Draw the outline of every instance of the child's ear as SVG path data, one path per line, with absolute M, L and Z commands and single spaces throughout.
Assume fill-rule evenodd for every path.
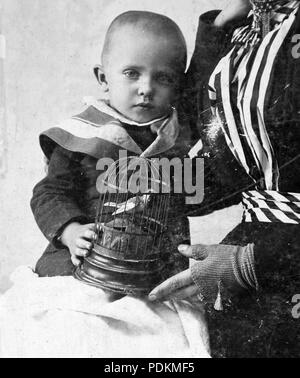
M 94 68 L 94 73 L 96 77 L 96 78 L 99 83 L 101 87 L 104 92 L 108 92 L 109 88 L 108 89 L 108 84 L 106 80 L 105 74 L 102 66 L 100 65 L 96 65 Z

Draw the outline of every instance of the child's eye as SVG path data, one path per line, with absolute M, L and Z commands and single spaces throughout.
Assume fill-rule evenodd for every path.
M 160 83 L 164 85 L 174 85 L 176 81 L 175 77 L 171 75 L 163 73 L 161 73 L 157 75 L 156 80 Z
M 139 73 L 137 71 L 133 70 L 125 70 L 123 73 L 127 78 L 132 79 L 137 79 L 139 77 Z

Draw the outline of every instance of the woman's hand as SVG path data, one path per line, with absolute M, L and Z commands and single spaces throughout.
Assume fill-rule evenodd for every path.
M 168 279 L 152 290 L 149 296 L 149 300 L 153 301 L 157 300 L 161 301 L 171 299 L 181 299 L 190 298 L 196 296 L 200 293 L 199 289 L 192 279 L 191 271 L 192 270 L 188 269 L 179 273 Z M 181 254 L 188 258 L 192 258 L 192 251 L 198 246 L 179 245 L 178 249 Z
M 181 245 L 177 248 L 185 256 L 196 260 L 190 269 L 184 271 L 168 279 L 151 291 L 148 299 L 152 301 L 157 300 L 180 299 L 190 298 L 200 294 L 205 302 L 215 303 L 222 288 L 227 290 L 227 293 L 235 294 L 245 289 L 257 289 L 258 286 L 254 268 L 254 259 L 253 244 L 249 244 L 245 247 L 232 245 L 197 245 L 193 246 L 185 245 Z
M 217 17 L 215 20 L 214 25 L 221 28 L 225 26 L 227 24 L 234 21 L 237 21 L 247 16 L 247 15 L 251 9 L 251 5 L 250 0 L 232 0 Z
M 92 247 L 92 239 L 97 236 L 94 231 L 94 224 L 88 224 L 82 225 L 79 223 L 75 222 L 66 226 L 61 236 L 61 243 L 68 247 L 71 255 L 71 260 L 74 265 L 77 266 L 81 264 L 80 258 L 85 257 L 89 254 L 89 252 Z
M 172 299 L 180 299 L 191 298 L 199 294 L 200 294 L 199 288 L 197 287 L 192 278 L 190 269 L 188 269 L 179 273 L 168 279 L 155 288 L 149 295 L 149 301 L 155 301 L 157 300 L 162 301 Z

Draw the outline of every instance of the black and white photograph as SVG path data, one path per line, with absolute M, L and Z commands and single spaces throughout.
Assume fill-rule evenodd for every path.
M 199 374 L 200 359 L 273 358 L 300 358 L 300 0 L 0 0 L 0 358 L 101 358 L 99 372 L 136 375 L 166 373 Z

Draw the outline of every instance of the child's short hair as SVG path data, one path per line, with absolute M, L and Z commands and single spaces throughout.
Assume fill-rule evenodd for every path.
M 120 31 L 123 26 L 127 26 L 129 25 L 134 27 L 142 33 L 151 33 L 161 37 L 164 36 L 172 41 L 176 47 L 178 53 L 180 65 L 183 64 L 183 71 L 186 67 L 187 55 L 187 48 L 185 39 L 178 25 L 172 20 L 166 16 L 148 11 L 129 11 L 119 15 L 113 20 L 108 29 L 106 35 L 102 52 L 102 62 L 104 65 L 109 55 L 115 34 Z

